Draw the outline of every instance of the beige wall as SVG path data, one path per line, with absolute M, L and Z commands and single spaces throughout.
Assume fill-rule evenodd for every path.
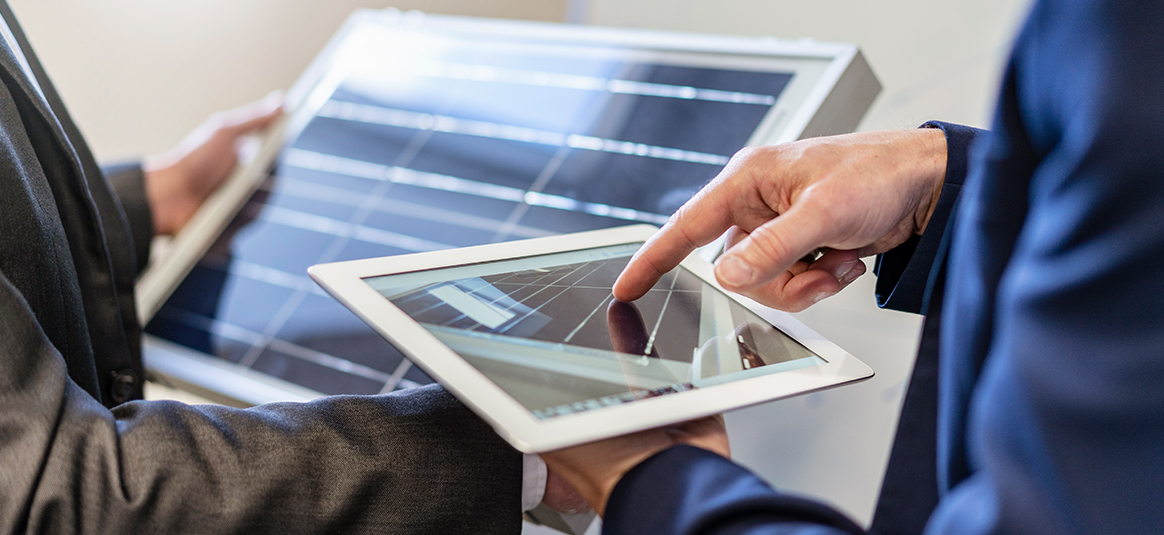
M 99 157 L 106 159 L 164 151 L 212 112 L 262 97 L 272 89 L 288 87 L 351 11 L 359 7 L 394 7 L 450 14 L 543 20 L 564 20 L 567 0 L 209 0 L 187 1 L 157 0 L 13 0 L 9 2 L 74 116 Z

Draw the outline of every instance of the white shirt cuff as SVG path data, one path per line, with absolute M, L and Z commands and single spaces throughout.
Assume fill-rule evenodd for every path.
M 547 477 L 547 469 L 544 461 L 537 454 L 523 454 L 523 477 L 521 511 L 527 511 L 536 508 L 541 502 L 544 497 Z

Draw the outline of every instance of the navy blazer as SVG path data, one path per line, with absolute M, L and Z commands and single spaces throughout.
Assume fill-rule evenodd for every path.
M 919 356 L 919 369 L 911 385 L 873 528 L 895 533 L 1148 534 L 1164 531 L 1164 3 L 1123 0 L 1037 1 L 1019 37 L 1005 74 L 992 134 L 976 145 L 961 194 L 944 200 L 950 225 L 930 225 L 928 233 L 886 256 L 879 267 L 879 292 L 887 304 L 929 311 Z M 780 494 L 740 467 L 706 451 L 679 446 L 656 455 L 627 474 L 610 497 L 605 527 L 607 533 L 864 533 L 836 511 L 812 501 Z M 948 139 L 964 141 L 974 133 L 936 124 L 946 130 Z M 909 460 L 903 453 L 929 442 L 928 452 Z M 950 174 L 955 174 L 959 142 L 952 142 Z M 935 388 L 918 388 L 927 378 Z

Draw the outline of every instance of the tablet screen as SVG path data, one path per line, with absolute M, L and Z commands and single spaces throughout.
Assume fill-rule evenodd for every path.
M 826 363 L 821 357 L 681 266 L 666 275 L 642 298 L 630 304 L 613 299 L 612 285 L 641 243 L 615 246 L 369 278 L 364 280 L 542 420 L 548 418 L 734 381 L 752 376 L 782 372 Z

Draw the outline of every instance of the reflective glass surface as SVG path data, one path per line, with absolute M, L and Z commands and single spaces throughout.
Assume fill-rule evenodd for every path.
M 823 364 L 824 360 L 790 337 L 680 266 L 666 275 L 640 299 L 632 303 L 617 301 L 612 294 L 613 284 L 641 243 L 368 278 L 364 281 L 433 334 L 539 418 L 550 418 L 770 374 Z

